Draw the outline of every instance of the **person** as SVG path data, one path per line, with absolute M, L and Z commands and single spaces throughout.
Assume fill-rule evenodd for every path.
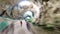
M 2 16 L 5 17 L 6 17 L 14 19 L 20 19 L 26 11 L 30 10 L 31 11 L 34 13 L 34 16 L 32 21 L 34 22 L 39 19 L 39 15 L 41 11 L 40 10 L 41 6 L 42 5 L 38 6 L 32 2 L 30 1 L 25 0 L 21 1 L 17 4 L 13 6 L 9 6 L 4 12 L 6 14 Z M 1 15 L 2 15 L 2 14 L 1 13 Z
M 41 11 L 40 12 L 41 5 L 40 7 L 33 3 L 34 2 L 28 1 L 22 1 L 18 3 L 18 6 L 21 8 L 18 10 L 22 9 L 22 11 L 21 12 L 26 9 L 29 10 L 31 10 L 34 14 L 33 20 L 31 21 L 35 22 L 38 18 L 39 20 L 39 15 Z

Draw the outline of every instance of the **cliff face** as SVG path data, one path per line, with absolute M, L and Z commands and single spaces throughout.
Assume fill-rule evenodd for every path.
M 60 3 L 59 5 L 60 1 L 60 0 L 52 0 L 46 1 L 48 0 L 42 0 L 43 2 L 42 14 L 40 15 L 42 15 L 41 20 L 43 23 L 44 25 L 44 23 L 47 24 L 52 24 L 57 25 L 59 22 L 60 24 L 59 19 L 60 15 L 59 17 L 60 13 Z
M 40 13 L 40 19 L 38 23 L 39 24 L 39 26 L 41 28 L 40 26 L 43 25 L 43 27 L 44 29 L 39 29 L 39 30 L 42 30 L 40 33 L 44 31 L 44 33 L 41 34 L 60 34 L 59 32 L 60 32 L 60 29 L 59 28 L 60 28 L 60 4 L 59 3 L 60 3 L 60 0 L 42 0 L 42 12 Z M 48 30 L 49 28 L 52 29 L 52 31 L 45 31 Z M 53 27 L 53 28 L 50 28 L 50 27 Z M 47 29 L 46 29 L 47 26 Z M 45 26 L 45 27 L 44 26 Z M 44 29 L 45 29 L 45 30 Z
M 59 30 L 60 30 L 60 0 L 29 0 L 35 2 L 37 4 L 36 2 L 41 3 L 42 5 L 40 16 L 38 23 L 36 23 L 36 25 L 34 27 L 36 27 L 37 30 L 39 33 L 38 34 L 60 34 L 59 32 L 60 32 Z M 20 0 L 0 0 L 0 13 L 2 13 L 3 10 L 5 10 L 7 6 L 12 5 L 12 6 L 19 2 L 18 1 L 20 1 Z M 45 27 L 54 27 L 55 30 L 52 31 L 46 31 L 46 30 L 44 30 L 45 28 L 44 28 L 44 25 L 45 25 Z M 40 27 L 40 25 L 43 25 L 43 28 Z M 38 25 L 36 26 L 36 25 Z M 44 28 L 44 29 L 43 28 Z M 43 33 L 44 32 L 44 33 Z

